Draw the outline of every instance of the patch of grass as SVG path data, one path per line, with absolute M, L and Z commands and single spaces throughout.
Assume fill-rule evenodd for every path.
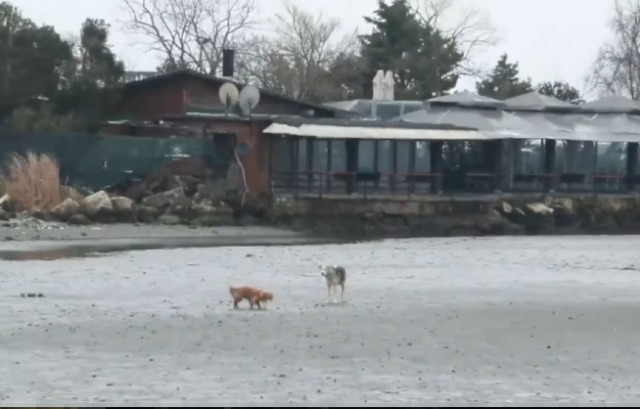
M 5 192 L 9 195 L 13 207 L 19 211 L 50 211 L 62 201 L 59 164 L 55 158 L 44 154 L 40 155 L 29 151 L 26 155 L 13 154 L 2 175 Z

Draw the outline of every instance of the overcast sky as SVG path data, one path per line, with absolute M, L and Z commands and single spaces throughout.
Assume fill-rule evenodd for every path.
M 476 61 L 485 66 L 493 65 L 501 53 L 505 52 L 520 64 L 521 73 L 535 82 L 559 80 L 568 82 L 580 89 L 601 43 L 609 37 L 608 23 L 613 7 L 613 0 L 459 0 L 480 10 L 488 15 L 500 40 L 497 45 L 477 56 Z M 39 23 L 51 24 L 60 32 L 66 34 L 78 33 L 82 23 L 86 17 L 102 18 L 112 24 L 111 44 L 125 62 L 128 70 L 154 70 L 159 64 L 158 59 L 136 44 L 135 36 L 121 31 L 121 23 L 126 16 L 121 7 L 120 0 L 15 0 L 11 2 L 19 7 L 26 16 Z M 376 8 L 377 0 L 291 0 L 292 2 L 309 10 L 317 11 L 340 19 L 345 30 L 358 27 L 361 32 L 368 30 L 361 16 L 370 14 Z M 261 15 L 266 16 L 281 9 L 282 0 L 259 0 Z M 458 87 L 473 89 L 474 80 L 468 79 Z

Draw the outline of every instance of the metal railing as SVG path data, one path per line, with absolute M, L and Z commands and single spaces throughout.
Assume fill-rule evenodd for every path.
M 502 192 L 521 193 L 571 192 L 580 193 L 628 193 L 640 189 L 640 176 L 630 177 L 623 175 L 597 174 L 588 176 L 581 174 L 514 174 L 509 184 L 505 182 L 503 175 L 492 173 L 469 173 L 453 175 L 440 173 L 412 173 L 396 174 L 376 172 L 280 172 L 273 175 L 271 182 L 272 192 L 276 194 L 311 195 L 315 196 L 332 195 L 353 195 L 366 197 L 383 195 L 388 196 L 434 195 L 445 193 L 450 194 L 486 194 Z

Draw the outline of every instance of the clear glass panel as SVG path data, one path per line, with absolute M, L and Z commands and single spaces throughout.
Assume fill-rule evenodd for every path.
M 590 174 L 595 171 L 595 146 L 593 142 L 567 141 L 558 141 L 556 147 L 555 168 L 557 173 L 567 173 Z
M 378 145 L 378 171 L 384 174 L 392 173 L 392 142 L 388 140 L 382 141 L 377 141 Z
M 391 102 L 393 103 L 376 103 L 376 117 L 383 120 L 387 120 L 396 118 L 400 116 L 401 110 L 401 103 Z
M 327 170 L 328 154 L 328 142 L 325 140 L 314 140 L 313 143 L 314 144 L 313 151 L 313 172 L 324 172 Z
M 412 141 L 397 141 L 397 151 L 396 155 L 397 165 L 397 173 L 401 174 L 405 174 L 409 173 L 409 163 L 411 148 Z
M 416 148 L 415 169 L 416 173 L 431 173 L 431 165 L 430 142 L 416 142 Z
M 375 141 L 367 140 L 360 140 L 358 146 L 358 170 L 361 172 L 375 172 L 375 165 L 374 161 L 375 157 Z
M 274 141 L 274 145 L 273 156 L 274 154 L 273 163 L 274 167 L 273 168 L 275 172 L 279 172 L 288 173 L 293 171 L 293 165 L 292 160 L 293 156 L 294 142 L 291 138 L 282 138 Z
M 513 161 L 513 170 L 514 174 L 525 174 L 532 175 L 544 173 L 544 153 L 542 140 L 514 140 Z
M 299 139 L 298 141 L 297 139 L 298 147 L 298 169 L 296 169 L 300 172 L 304 172 L 307 171 L 307 151 L 308 141 L 304 139 Z
M 331 171 L 336 172 L 343 172 L 347 170 L 347 161 L 346 148 L 346 144 L 344 140 L 332 140 L 331 145 Z
M 619 143 L 597 142 L 597 174 L 602 175 L 622 175 L 626 174 L 626 143 Z

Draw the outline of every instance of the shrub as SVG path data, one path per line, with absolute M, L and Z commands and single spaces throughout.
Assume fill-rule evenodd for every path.
M 12 205 L 19 211 L 50 211 L 62 201 L 59 167 L 57 160 L 47 155 L 39 155 L 29 151 L 26 155 L 14 154 L 9 161 L 3 174 L 5 192 L 9 195 Z

